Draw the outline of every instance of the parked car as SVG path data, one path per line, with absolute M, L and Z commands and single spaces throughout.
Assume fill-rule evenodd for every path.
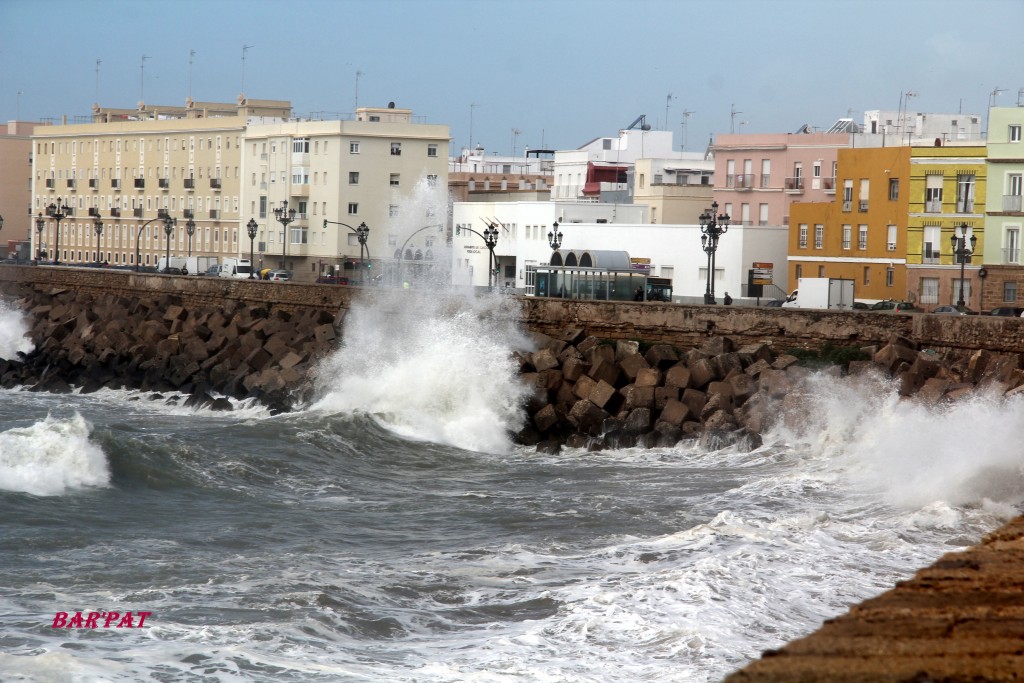
M 965 306 L 955 305 L 941 305 L 931 310 L 930 313 L 937 314 L 968 315 L 976 315 L 979 313 Z
M 220 264 L 214 264 L 210 265 L 204 274 L 208 276 L 216 277 L 219 276 L 220 268 Z
M 875 303 L 869 309 L 873 311 L 894 312 L 921 312 L 922 310 L 912 303 L 905 301 L 884 300 Z
M 162 274 L 179 275 L 185 274 L 182 268 L 178 267 L 171 266 L 158 271 Z
M 288 270 L 273 270 L 268 273 L 266 280 L 277 281 L 290 281 L 292 278 L 292 271 Z
M 989 315 L 998 316 L 1021 317 L 1024 313 L 1024 307 L 1016 307 L 1009 306 L 1005 307 L 997 307 L 988 312 Z
M 865 302 L 855 300 L 852 306 L 852 310 L 870 310 L 872 306 Z
M 785 300 L 783 299 L 777 299 L 768 301 L 763 305 L 766 307 L 781 307 Z
M 321 284 L 331 284 L 348 285 L 349 281 L 347 277 L 331 276 L 322 275 L 316 278 L 316 283 Z

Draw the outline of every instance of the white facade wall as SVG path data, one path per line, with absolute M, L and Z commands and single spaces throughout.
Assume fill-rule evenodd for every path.
M 672 277 L 676 301 L 702 302 L 706 286 L 707 256 L 701 248 L 701 231 L 699 225 L 654 225 L 638 222 L 560 223 L 558 229 L 563 235 L 561 248 L 568 249 L 619 250 L 628 252 L 631 258 L 649 258 L 651 263 L 650 275 Z M 498 288 L 527 289 L 526 265 L 548 265 L 552 251 L 547 238 L 554 222 L 571 204 L 551 202 L 526 202 L 506 204 L 456 203 L 453 208 L 454 226 L 467 225 L 481 233 L 486 226 L 482 218 L 498 218 L 504 225 L 495 250 L 501 269 L 498 280 Z M 754 261 L 774 263 L 775 284 L 787 292 L 786 269 L 788 230 L 784 227 L 752 227 L 734 226 L 721 238 L 716 256 L 716 295 L 719 301 L 726 290 L 737 300 Z M 487 287 L 488 250 L 479 236 L 464 232 L 453 237 L 453 283 Z M 514 277 L 505 277 L 505 266 L 514 266 Z M 614 209 L 616 205 L 592 205 Z

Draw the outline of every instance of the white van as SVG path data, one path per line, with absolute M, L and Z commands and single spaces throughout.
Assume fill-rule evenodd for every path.
M 219 276 L 223 277 L 244 278 L 248 279 L 252 273 L 252 267 L 249 259 L 225 258 L 219 269 Z

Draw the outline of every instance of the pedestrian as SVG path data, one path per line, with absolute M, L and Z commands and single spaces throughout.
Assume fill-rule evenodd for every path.
M 730 296 L 728 292 L 725 292 L 724 299 L 724 304 L 726 305 L 730 305 L 734 302 L 733 301 L 732 297 Z
M 643 291 L 642 287 L 638 287 L 635 291 L 634 296 L 634 301 L 643 301 Z

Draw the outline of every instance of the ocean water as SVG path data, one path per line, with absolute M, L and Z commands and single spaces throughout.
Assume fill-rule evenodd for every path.
M 0 679 L 7 681 L 326 682 L 330 681 L 529 682 L 716 681 L 770 649 L 817 629 L 823 620 L 885 590 L 946 552 L 969 546 L 1020 510 L 1024 459 L 1014 437 L 1024 432 L 1024 404 L 987 397 L 937 409 L 899 399 L 891 385 L 875 377 L 849 381 L 815 375 L 802 390 L 805 409 L 787 416 L 756 451 L 706 450 L 687 444 L 668 449 L 542 454 L 510 444 L 506 435 L 525 419 L 509 350 L 528 343 L 500 299 L 406 304 L 409 296 L 351 311 L 346 320 L 345 346 L 318 368 L 318 401 L 297 412 L 276 416 L 242 402 L 230 414 L 183 409 L 180 397 L 108 391 L 82 396 L 0 390 Z M 0 308 L 0 358 L 27 350 L 21 314 L 8 305 Z M 57 613 L 119 613 L 111 628 L 53 628 Z M 131 611 L 135 628 L 114 628 Z

